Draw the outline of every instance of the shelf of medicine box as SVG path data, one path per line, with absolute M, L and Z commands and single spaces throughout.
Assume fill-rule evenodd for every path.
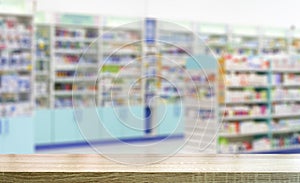
M 141 94 L 138 93 L 134 94 L 119 94 L 119 92 L 118 92 L 115 94 L 114 94 L 110 92 L 106 92 L 102 93 L 103 98 L 101 99 L 113 99 L 111 100 L 121 98 L 130 99 L 134 98 L 136 99 L 140 99 L 142 98 Z
M 258 132 L 244 133 L 225 133 L 223 132 L 219 133 L 219 137 L 228 138 L 247 138 L 255 136 L 266 135 L 270 132 L 268 131 L 256 131 Z
M 280 88 L 296 88 L 300 87 L 300 83 L 290 84 L 286 84 L 282 83 L 284 84 L 272 84 L 271 87 L 274 88 L 278 87 L 278 88 L 282 87 Z
M 83 48 L 76 49 L 62 48 L 55 48 L 54 52 L 57 54 L 66 54 L 79 55 L 83 54 L 81 55 L 96 55 L 97 53 L 98 52 L 94 49 L 91 49 L 87 47 Z
M 286 38 L 263 38 L 265 39 L 262 44 L 263 53 L 264 52 L 266 52 L 267 53 L 271 51 L 278 50 L 279 52 L 282 51 L 287 51 L 287 43 Z
M 200 83 L 197 81 L 192 81 L 187 83 L 182 83 L 186 86 L 184 87 L 193 87 L 197 88 L 201 87 L 199 88 L 205 88 L 203 87 L 208 88 L 213 88 L 217 86 L 215 84 L 205 83 L 200 82 Z
M 119 70 L 120 69 L 121 71 L 122 67 L 139 67 L 141 66 L 139 61 L 136 61 L 132 60 L 134 61 L 118 62 L 113 62 L 105 60 L 104 61 L 104 62 L 102 66 L 103 67 L 116 66 L 120 66 Z
M 121 76 L 122 78 L 123 79 L 136 78 L 141 76 L 141 74 L 139 73 L 128 73 L 124 74 L 120 73 L 102 72 L 99 75 L 99 79 L 101 78 L 105 78 L 120 79 Z
M 158 33 L 158 44 L 165 44 L 184 45 L 191 45 L 192 47 L 194 40 L 194 36 L 192 31 L 182 29 L 180 30 L 177 28 L 169 28 L 157 27 L 159 28 Z
M 205 49 L 203 50 L 205 54 L 211 54 L 212 51 L 215 55 L 219 56 L 226 51 L 227 51 L 228 45 L 228 39 L 226 33 L 222 34 L 207 33 L 203 34 L 204 33 L 200 34 L 197 43 L 197 47 L 201 47 Z
M 300 31 L 298 30 L 294 30 L 292 33 L 290 46 L 291 48 L 291 53 L 300 53 Z
M 110 57 L 116 55 L 125 56 L 129 55 L 134 56 L 138 56 L 142 53 L 138 50 L 124 50 L 123 48 L 123 50 L 119 48 L 113 49 L 109 49 L 109 51 L 106 51 L 105 48 L 103 48 L 104 52 L 103 50 L 104 59 L 106 56 Z
M 135 85 L 132 85 L 132 82 L 128 83 L 129 82 L 125 83 L 127 82 L 119 83 L 115 83 L 115 84 L 113 83 L 101 82 L 102 87 L 107 88 L 118 88 L 137 89 L 141 87 L 140 84 L 136 83 L 133 84 Z
M 282 28 L 276 28 L 268 27 L 270 28 L 265 28 L 263 29 L 262 38 L 262 51 L 265 52 L 274 52 L 274 50 L 287 52 L 288 47 L 287 34 L 287 30 Z
M 243 104 L 264 104 L 268 103 L 268 100 L 266 99 L 253 99 L 251 100 L 247 100 L 231 101 L 225 101 L 224 103 L 228 105 Z
M 14 67 L 6 68 L 1 68 L 0 66 L 0 74 L 3 73 L 8 73 L 23 72 L 30 72 L 32 71 L 31 66 L 32 65 L 30 65 L 24 66 L 27 68 L 12 68 Z
M 273 114 L 272 113 L 271 118 L 287 118 L 300 117 L 300 112 L 294 113 L 290 112 L 292 113 L 278 114 Z
M 75 76 L 73 77 L 55 77 L 55 82 L 63 83 L 78 82 L 96 82 L 97 78 L 98 77 L 79 77 Z
M 273 68 L 271 71 L 271 72 L 276 73 L 300 73 L 300 67 L 298 68 L 293 68 L 287 69 L 277 68 Z
M 75 37 L 70 37 L 56 36 L 55 39 L 56 41 L 69 42 L 81 42 L 92 43 L 96 41 L 97 41 L 98 38 L 97 37 L 93 38 L 88 38 L 82 37 L 78 38 L 80 37 L 74 38 Z
M 266 73 L 270 71 L 268 69 L 252 68 L 234 68 L 230 67 L 232 68 L 226 68 L 226 72 L 257 72 Z
M 237 48 L 242 48 L 257 50 L 258 53 L 259 45 L 259 31 L 257 27 L 243 26 L 233 26 L 231 27 L 230 28 L 230 43 L 233 47 L 234 49 Z
M 202 101 L 195 103 L 189 103 L 185 101 L 184 104 L 186 109 L 194 110 L 201 109 L 211 109 L 215 106 L 213 106 L 213 102 L 212 100 L 210 101 Z
M 191 54 L 193 54 L 192 49 L 192 47 L 181 47 L 169 46 L 165 46 L 160 48 L 160 53 L 161 57 L 164 57 L 164 55 L 169 55 L 167 56 L 173 55 L 179 57 L 179 56 L 183 56 L 184 58 L 190 55 Z
M 300 151 L 300 145 L 298 144 L 296 145 L 291 145 L 287 147 L 271 148 L 273 149 L 265 150 L 258 151 L 256 150 L 247 151 L 244 153 L 259 154 L 278 154 L 295 153 L 299 153 Z
M 273 102 L 280 103 L 296 103 L 300 102 L 300 98 L 275 98 L 270 100 Z
M 162 56 L 166 58 L 162 58 L 166 60 L 164 60 L 163 59 L 162 64 L 163 66 L 178 67 L 184 67 L 186 62 L 187 57 L 185 56 L 168 56 L 168 55 L 166 56 L 164 55 Z
M 208 122 L 217 120 L 216 116 L 215 118 L 214 116 L 213 112 L 214 114 L 213 110 L 211 113 L 213 114 L 206 116 L 201 115 L 193 117 L 184 116 L 186 117 L 184 118 L 187 123 L 185 125 L 186 128 L 194 128 L 195 126 L 195 124 L 194 123 L 200 123 L 200 124 L 204 122 Z M 196 128 L 202 129 L 206 129 L 205 128 L 201 128 L 201 126 L 196 126 Z M 194 122 L 193 124 L 194 125 L 189 125 L 189 122 Z M 211 122 L 210 124 L 212 124 Z
M 80 95 L 96 95 L 97 91 L 96 93 L 96 90 L 85 90 L 73 91 L 75 90 L 71 91 L 73 90 L 68 91 L 60 90 L 55 90 L 53 91 L 54 95 L 59 96 L 65 96 Z
M 299 127 L 297 128 L 287 128 L 281 129 L 271 130 L 271 133 L 274 135 L 286 134 L 291 133 L 300 132 L 300 128 Z
M 244 85 L 246 86 L 238 85 L 226 85 L 226 88 L 229 89 L 237 89 L 252 88 L 261 88 L 266 89 L 271 87 L 268 85 Z
M 89 69 L 93 69 L 95 70 L 99 68 L 95 67 L 95 64 L 91 63 L 82 63 L 78 64 L 76 63 L 72 64 L 64 63 L 57 63 L 55 67 L 56 70 L 78 70 Z
M 142 49 L 141 46 L 142 48 L 142 44 L 143 43 L 139 42 L 133 41 L 135 42 L 130 42 L 126 44 L 118 44 L 114 43 L 114 44 L 107 42 L 103 43 L 102 48 L 104 52 L 105 54 L 105 52 L 109 52 L 113 53 L 121 50 L 132 51 L 139 51 L 139 53 Z
M 101 38 L 104 43 L 120 42 L 124 42 L 126 43 L 129 41 L 140 41 L 141 39 L 142 34 L 141 30 L 141 26 L 137 25 L 134 23 L 136 25 L 131 25 L 127 24 L 127 27 L 123 26 L 118 26 L 117 28 L 108 26 L 104 26 L 103 28 L 104 30 L 102 35 Z M 137 24 L 139 24 L 138 22 Z
M 265 114 L 267 115 L 246 115 L 236 116 L 226 117 L 222 117 L 220 118 L 224 121 L 230 121 L 247 120 L 254 119 L 252 120 L 268 119 L 269 117 L 269 115 Z

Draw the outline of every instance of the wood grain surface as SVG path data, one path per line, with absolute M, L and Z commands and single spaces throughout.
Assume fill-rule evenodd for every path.
M 104 157 L 100 155 L 0 155 L 0 182 L 96 182 L 229 182 L 300 182 L 300 155 L 176 155 L 158 163 L 141 165 L 120 164 Z M 148 159 L 158 158 L 163 155 L 114 155 L 121 159 L 126 159 L 128 163 L 131 160 L 142 162 Z

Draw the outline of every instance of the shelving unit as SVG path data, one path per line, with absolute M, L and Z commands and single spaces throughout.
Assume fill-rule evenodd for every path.
M 1 117 L 12 117 L 30 115 L 32 112 L 34 104 L 34 93 L 30 91 L 34 88 L 33 75 L 33 69 L 34 65 L 33 60 L 33 43 L 34 45 L 33 37 L 32 14 L 8 14 L 0 14 L 0 30 L 1 34 L 0 39 L 0 54 L 1 59 L 0 68 L 0 107 Z
M 99 102 L 100 106 L 126 106 L 143 105 L 143 98 L 142 79 L 140 78 L 142 75 L 142 58 L 141 60 L 142 52 L 142 22 L 138 21 L 125 19 L 119 19 L 115 17 L 104 17 L 103 22 L 101 45 L 101 52 L 102 56 L 101 61 L 101 68 L 99 78 L 99 85 L 100 91 Z M 126 24 L 126 22 L 131 22 L 133 23 Z
M 288 35 L 288 30 L 283 28 L 264 27 L 261 32 L 262 36 L 261 45 L 261 53 L 266 54 L 277 53 L 275 54 L 282 53 L 288 53 L 289 51 L 289 39 L 287 33 Z
M 300 51 L 300 32 L 297 28 L 296 30 L 290 31 L 289 32 L 289 53 L 292 54 L 299 55 Z
M 229 43 L 231 52 L 235 53 L 236 54 L 258 55 L 261 51 L 260 38 L 259 31 L 257 27 L 243 26 L 232 26 L 231 28 L 230 26 L 229 37 Z
M 157 30 L 157 34 L 158 39 L 157 44 L 159 54 L 158 57 L 158 69 L 157 67 L 158 83 L 157 88 L 158 96 L 163 99 L 167 103 L 177 103 L 181 101 L 184 96 L 184 88 L 185 86 L 184 75 L 186 75 L 185 68 L 186 60 L 194 54 L 194 34 L 189 30 L 193 27 L 191 23 L 186 23 L 186 26 L 179 24 L 168 22 L 158 21 Z
M 35 71 L 34 52 L 35 48 L 33 20 L 33 1 L 18 0 L 14 1 L 6 0 L 2 0 L 0 8 L 0 90 L 0 154 L 14 154 L 16 153 L 29 154 L 34 152 L 33 145 L 33 125 L 32 120 L 34 113 L 35 94 L 34 90 L 35 84 L 34 79 Z
M 221 101 L 219 101 L 222 106 L 220 110 L 220 122 L 222 123 L 221 132 L 219 135 L 219 146 L 218 151 L 222 153 L 230 153 L 245 152 L 257 147 L 256 146 L 255 142 L 257 138 L 266 138 L 269 136 L 270 114 L 270 83 L 269 85 L 270 79 L 270 61 L 262 57 L 257 56 L 235 55 L 228 55 L 223 57 L 224 61 L 222 70 L 224 71 L 225 86 L 224 97 Z
M 52 86 L 51 75 L 51 67 L 52 57 L 51 47 L 52 49 L 51 40 L 51 21 L 49 15 L 41 12 L 36 12 L 35 15 L 35 23 L 34 21 L 35 27 L 35 100 L 36 108 L 45 109 L 50 107 L 50 95 L 51 97 L 50 89 L 51 84 Z
M 223 105 L 226 105 L 221 116 L 223 116 L 223 125 L 222 132 L 219 136 L 219 152 L 226 153 L 237 153 L 268 152 L 286 149 L 289 149 L 300 143 L 297 139 L 299 135 L 300 127 L 299 121 L 300 107 L 298 98 L 300 90 L 298 85 L 299 65 L 300 61 L 297 57 L 289 56 L 285 54 L 278 55 L 257 57 L 247 57 L 233 56 L 225 57 L 225 67 L 224 69 L 226 73 L 234 73 L 228 80 L 226 84 L 235 83 L 241 87 L 227 88 L 224 95 Z M 245 89 L 241 86 L 249 86 L 252 80 L 258 80 L 265 86 L 264 88 L 252 86 Z M 251 77 L 250 74 L 255 74 L 260 78 Z M 241 68 L 241 70 L 232 69 L 237 67 Z M 248 66 L 248 71 L 244 68 Z M 233 103 L 236 107 L 231 107 Z M 258 65 L 253 64 L 258 62 Z M 255 70 L 252 70 L 253 66 Z
M 51 65 L 52 71 L 51 75 L 53 79 L 52 85 L 50 90 L 51 92 L 51 107 L 58 108 L 72 107 L 74 105 L 82 107 L 92 106 L 95 99 L 97 100 L 98 87 L 96 83 L 100 55 L 99 52 L 99 46 L 97 40 L 99 33 L 99 18 L 96 16 L 76 15 L 68 14 L 56 14 L 53 34 L 52 54 L 53 60 Z
M 203 54 L 212 55 L 212 52 L 215 56 L 219 57 L 220 56 L 228 50 L 229 36 L 228 30 L 228 26 L 223 24 L 200 23 L 195 26 L 196 28 L 196 32 L 199 36 L 200 37 L 196 38 L 195 50 L 195 54 Z
M 217 60 L 210 56 L 204 55 L 198 56 L 188 59 L 186 66 L 188 74 L 185 75 L 185 83 L 190 83 L 187 85 L 185 85 L 185 95 L 184 99 L 185 111 L 185 138 L 187 139 L 187 143 L 185 147 L 191 152 L 204 153 L 216 153 L 217 145 L 215 136 L 216 137 L 218 133 L 218 107 L 217 103 L 218 87 L 218 73 Z

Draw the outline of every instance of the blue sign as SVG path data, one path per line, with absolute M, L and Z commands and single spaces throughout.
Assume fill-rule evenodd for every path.
M 155 19 L 147 18 L 145 24 L 145 38 L 146 44 L 153 44 L 155 43 L 156 29 L 156 21 Z

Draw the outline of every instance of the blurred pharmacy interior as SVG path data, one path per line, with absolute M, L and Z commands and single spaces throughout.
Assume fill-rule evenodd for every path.
M 0 0 L 0 154 L 52 153 L 115 154 L 122 153 L 151 154 L 198 153 L 210 154 L 223 153 L 227 154 L 252 153 L 300 153 L 300 35 L 299 10 L 300 2 L 291 0 L 280 1 L 262 0 L 226 0 L 222 1 L 188 0 L 161 1 L 155 0 L 71 0 Z

